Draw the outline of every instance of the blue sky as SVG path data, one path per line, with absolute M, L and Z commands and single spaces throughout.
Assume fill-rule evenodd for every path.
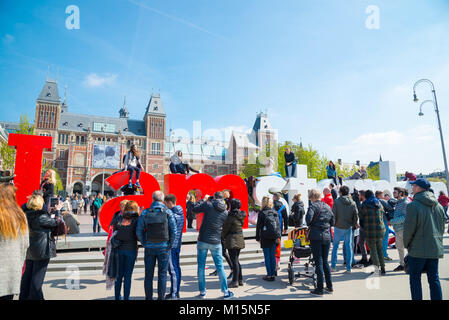
M 168 127 L 192 130 L 194 120 L 202 121 L 202 129 L 251 128 L 258 110 L 267 110 L 273 127 L 278 128 L 280 139 L 310 144 L 332 159 L 342 158 L 344 162 L 377 160 L 381 153 L 384 160 L 396 160 L 398 171 L 430 172 L 443 167 L 440 142 L 434 113 L 429 105 L 424 106 L 425 117 L 418 117 L 419 105 L 412 102 L 412 85 L 419 78 L 430 78 L 436 86 L 445 138 L 449 138 L 449 0 L 409 1 L 374 0 L 316 1 L 284 0 L 279 1 L 255 0 L 197 0 L 175 1 L 143 0 L 75 1 L 22 1 L 2 0 L 0 4 L 0 70 L 1 120 L 16 121 L 25 113 L 34 118 L 35 101 L 44 83 L 49 65 L 51 78 L 55 78 L 58 69 L 59 92 L 62 97 L 64 85 L 68 85 L 67 100 L 70 112 L 117 116 L 125 95 L 131 117 L 141 119 L 152 92 L 160 92 L 168 119 Z M 80 11 L 80 30 L 69 30 L 64 26 L 68 15 L 65 11 L 68 5 L 77 5 Z M 365 26 L 368 5 L 379 7 L 379 30 L 370 30 Z M 422 101 L 431 97 L 429 87 L 421 86 L 417 92 Z

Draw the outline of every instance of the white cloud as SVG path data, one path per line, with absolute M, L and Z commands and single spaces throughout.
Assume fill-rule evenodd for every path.
M 98 75 L 95 73 L 89 73 L 91 74 L 87 75 L 83 83 L 85 85 L 89 87 L 99 87 L 105 85 L 110 85 L 114 83 L 118 75 L 114 74 L 107 74 L 103 77 Z
M 2 38 L 2 42 L 5 44 L 10 44 L 15 41 L 15 37 L 9 34 L 7 34 L 3 37 Z
M 443 170 L 444 166 L 442 157 L 441 144 L 437 127 L 425 124 L 403 131 L 392 130 L 384 132 L 375 132 L 363 134 L 348 143 L 336 146 L 332 152 L 336 159 L 340 158 L 345 162 L 354 162 L 359 159 L 362 163 L 368 163 L 371 161 L 377 161 L 381 154 L 384 161 L 394 161 L 398 172 L 412 171 L 418 173 L 429 173 L 438 170 Z

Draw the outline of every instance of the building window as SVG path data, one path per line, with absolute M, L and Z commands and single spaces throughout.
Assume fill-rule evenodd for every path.
M 156 155 L 162 154 L 161 153 L 161 143 L 152 142 L 151 145 L 151 154 Z
M 64 134 L 60 133 L 58 139 L 58 143 L 61 144 L 68 144 L 68 136 L 69 136 L 68 134 Z
M 158 164 L 154 164 L 153 167 L 154 170 L 158 169 Z

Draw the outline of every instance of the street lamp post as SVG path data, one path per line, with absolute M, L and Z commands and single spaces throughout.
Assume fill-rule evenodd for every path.
M 428 103 L 432 103 L 434 105 L 437 118 L 440 136 L 442 148 L 443 158 L 444 162 L 446 179 L 446 184 L 448 193 L 449 195 L 449 174 L 446 155 L 444 140 L 442 130 L 440 118 L 439 113 L 438 105 L 435 88 L 433 83 L 430 80 L 426 79 L 422 79 L 417 81 L 414 85 L 413 89 L 414 93 L 414 102 L 418 102 L 420 100 L 417 98 L 416 91 L 416 87 L 420 84 L 425 82 L 426 83 L 430 84 L 430 85 L 432 89 L 433 96 L 433 100 L 426 100 L 420 105 L 420 109 L 419 116 L 423 116 L 422 108 L 424 104 Z

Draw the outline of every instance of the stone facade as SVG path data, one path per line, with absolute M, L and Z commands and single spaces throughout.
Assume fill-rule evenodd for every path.
M 152 94 L 142 120 L 130 119 L 126 106 L 126 97 L 118 117 L 110 117 L 70 113 L 65 94 L 62 103 L 58 93 L 58 82 L 48 78 L 36 102 L 34 125 L 36 134 L 53 138 L 52 149 L 43 153 L 43 162 L 56 168 L 61 178 L 64 190 L 70 195 L 75 192 L 85 194 L 103 192 L 103 176 L 106 178 L 123 168 L 122 158 L 134 143 L 137 146 L 141 156 L 140 161 L 144 171 L 154 176 L 163 187 L 164 175 L 169 173 L 170 158 L 177 149 L 183 152 L 183 161 L 188 163 L 195 169 L 212 176 L 218 176 L 228 174 L 238 174 L 246 159 L 258 153 L 261 148 L 277 139 L 265 113 L 258 113 L 251 134 L 233 132 L 229 141 L 212 141 L 201 137 L 196 139 L 182 139 L 166 136 L 166 115 L 160 95 Z M 115 192 L 105 183 L 104 191 L 111 194 Z

